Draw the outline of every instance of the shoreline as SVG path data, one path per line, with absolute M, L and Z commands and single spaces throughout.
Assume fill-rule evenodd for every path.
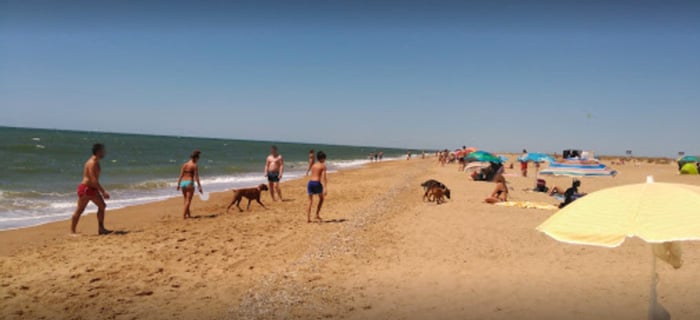
M 141 201 L 141 199 L 132 197 L 124 199 L 112 199 L 107 201 L 108 211 L 115 211 L 160 202 L 183 197 L 180 193 L 173 192 L 166 194 L 171 188 L 166 188 L 149 190 L 156 193 L 147 196 L 155 199 Z M 249 180 L 260 180 L 260 183 L 268 183 L 255 172 L 248 172 L 248 173 L 229 175 L 217 175 L 207 178 L 202 179 L 206 191 L 206 186 L 213 184 L 225 184 L 217 180 L 231 178 L 240 182 L 227 182 L 231 186 L 221 187 L 223 186 L 214 187 L 214 190 L 207 193 L 214 194 L 224 192 L 234 189 L 248 187 L 254 183 Z M 38 223 L 0 229 L 0 233 L 2 232 L 18 230 L 40 226 L 57 222 L 64 222 L 70 220 L 71 213 L 67 212 L 63 214 L 54 213 L 49 216 L 28 216 L 26 221 L 32 219 L 47 219 Z M 333 169 L 328 172 L 332 173 L 347 170 L 359 169 L 366 165 L 374 163 L 366 159 L 344 159 L 331 162 Z M 300 170 L 296 167 L 292 167 L 287 174 L 289 178 L 285 178 L 285 182 L 292 181 L 305 178 L 304 171 Z M 90 204 L 83 217 L 95 214 L 96 209 L 93 204 Z M 115 201 L 126 202 L 126 204 L 119 204 L 110 210 L 110 202 Z M 394 161 L 399 160 L 399 158 L 388 158 L 383 161 Z M 52 217 L 60 217 L 57 219 L 52 219 Z M 175 187 L 174 181 L 171 187 Z M 195 198 L 199 198 L 196 193 Z
M 59 241 L 62 236 L 73 237 L 69 230 L 71 216 L 64 219 L 23 227 L 0 230 L 0 240 L 4 245 L 0 247 L 0 257 L 12 255 L 18 251 L 37 245 L 44 245 L 50 242 Z M 154 223 L 157 221 L 144 221 L 144 215 L 149 215 L 149 209 L 161 207 L 168 207 L 167 211 L 175 218 L 181 218 L 178 213 L 182 208 L 182 194 L 177 194 L 170 197 L 150 202 L 110 209 L 108 201 L 105 222 L 108 228 L 118 233 L 123 231 L 110 226 L 113 219 L 121 226 L 137 227 L 144 223 Z M 79 236 L 97 236 L 91 229 L 96 223 L 96 211 L 91 205 L 81 217 L 78 227 Z M 207 203 L 220 202 L 227 197 L 233 189 L 227 190 L 210 192 L 208 201 L 202 201 L 197 193 L 193 198 L 192 209 L 199 207 L 207 207 Z M 379 162 L 369 162 L 352 165 L 346 168 L 339 168 L 329 172 L 329 177 L 338 173 L 364 169 L 368 166 L 377 164 L 394 162 L 401 159 L 397 158 L 389 158 Z M 304 174 L 291 179 L 285 179 L 280 184 L 283 189 L 308 178 Z M 270 202 L 269 191 L 262 196 Z M 346 160 L 351 162 L 364 160 Z M 253 203 L 252 208 L 258 205 Z M 130 217 L 119 216 L 123 214 Z M 140 213 L 135 216 L 134 212 Z M 132 220 L 131 222 L 122 220 Z

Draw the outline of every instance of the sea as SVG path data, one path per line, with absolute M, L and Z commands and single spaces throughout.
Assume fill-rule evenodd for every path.
M 106 145 L 107 155 L 101 164 L 102 168 L 101 183 L 110 193 L 112 198 L 108 202 L 108 210 L 148 203 L 181 196 L 175 189 L 180 168 L 195 148 L 203 151 L 199 162 L 201 182 L 206 193 L 258 185 L 267 181 L 263 176 L 264 163 L 273 142 L 225 139 L 53 130 L 0 127 L 0 158 L 3 164 L 0 176 L 0 230 L 15 229 L 68 219 L 76 207 L 76 187 L 81 181 L 84 162 L 90 157 L 92 144 L 98 142 Z M 309 149 L 322 150 L 328 155 L 329 172 L 362 166 L 368 163 L 368 153 L 384 151 L 384 160 L 399 159 L 407 150 L 387 148 L 331 145 L 303 143 L 275 143 L 285 159 L 285 180 L 303 178 L 307 165 Z M 86 212 L 93 212 L 96 208 L 91 203 Z

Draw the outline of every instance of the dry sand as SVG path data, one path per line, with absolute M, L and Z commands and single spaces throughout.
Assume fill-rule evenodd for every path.
M 635 238 L 616 249 L 563 245 L 533 229 L 553 213 L 549 211 L 491 206 L 481 202 L 494 185 L 471 181 L 454 166 L 439 167 L 434 159 L 380 163 L 330 175 L 330 192 L 323 216 L 330 221 L 322 224 L 305 223 L 305 181 L 292 181 L 283 185 L 288 202 L 272 203 L 267 193 L 262 200 L 271 208 L 267 211 L 253 203 L 253 212 L 223 212 L 231 193 L 214 194 L 207 203 L 195 200 L 192 213 L 199 218 L 187 221 L 180 220 L 181 200 L 177 199 L 107 212 L 107 225 L 123 234 L 97 237 L 94 215 L 84 217 L 78 229 L 85 235 L 77 238 L 68 237 L 68 221 L 0 233 L 0 314 L 2 319 L 307 319 L 333 318 L 356 319 L 642 319 L 646 316 L 650 269 L 650 247 Z M 679 271 L 660 264 L 660 301 L 676 319 L 700 319 L 700 244 L 684 243 L 684 266 Z M 700 184 L 699 177 L 678 176 L 673 165 L 618 165 L 619 177 L 583 179 L 583 190 L 588 192 L 615 185 L 643 182 L 646 175 L 654 174 L 657 181 Z M 442 181 L 452 189 L 452 200 L 440 206 L 422 201 L 420 183 L 431 177 Z M 557 203 L 551 197 L 521 191 L 533 184 L 533 178 L 508 177 L 512 199 Z M 549 178 L 548 184 L 569 185 L 569 178 Z

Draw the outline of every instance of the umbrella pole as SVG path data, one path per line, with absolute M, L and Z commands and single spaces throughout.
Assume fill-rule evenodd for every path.
M 657 304 L 656 289 L 657 280 L 656 265 L 656 257 L 654 254 L 652 248 L 652 271 L 650 291 L 649 299 L 648 320 L 654 320 L 655 309 Z

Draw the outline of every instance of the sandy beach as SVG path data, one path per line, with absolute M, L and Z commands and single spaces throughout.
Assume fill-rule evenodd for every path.
M 0 233 L 0 313 L 3 319 L 445 319 L 641 319 L 646 318 L 650 268 L 650 246 L 635 238 L 615 249 L 568 245 L 555 241 L 534 229 L 555 211 L 501 207 L 482 203 L 494 184 L 470 181 L 452 165 L 441 167 L 432 159 L 378 163 L 329 175 L 329 196 L 322 214 L 326 223 L 305 223 L 305 179 L 283 183 L 285 202 L 273 203 L 267 193 L 262 197 L 269 211 L 253 204 L 251 212 L 224 212 L 232 193 L 213 194 L 207 203 L 195 198 L 192 220 L 181 220 L 181 198 L 107 212 L 107 225 L 119 233 L 102 237 L 96 236 L 95 215 L 84 216 L 79 225 L 80 238 L 68 236 L 69 222 L 60 222 Z M 700 319 L 700 243 L 683 243 L 685 265 L 679 270 L 660 264 L 659 299 L 675 319 Z M 615 166 L 619 173 L 615 178 L 583 178 L 582 190 L 587 192 L 618 185 L 643 182 L 648 174 L 660 181 L 700 185 L 697 176 L 678 176 L 675 165 L 644 164 Z M 534 184 L 534 177 L 520 178 L 515 170 L 507 170 L 512 199 L 557 204 L 556 199 L 522 190 Z M 423 202 L 420 183 L 434 177 L 452 189 L 452 200 L 442 205 Z M 571 178 L 547 178 L 548 185 L 569 186 Z

